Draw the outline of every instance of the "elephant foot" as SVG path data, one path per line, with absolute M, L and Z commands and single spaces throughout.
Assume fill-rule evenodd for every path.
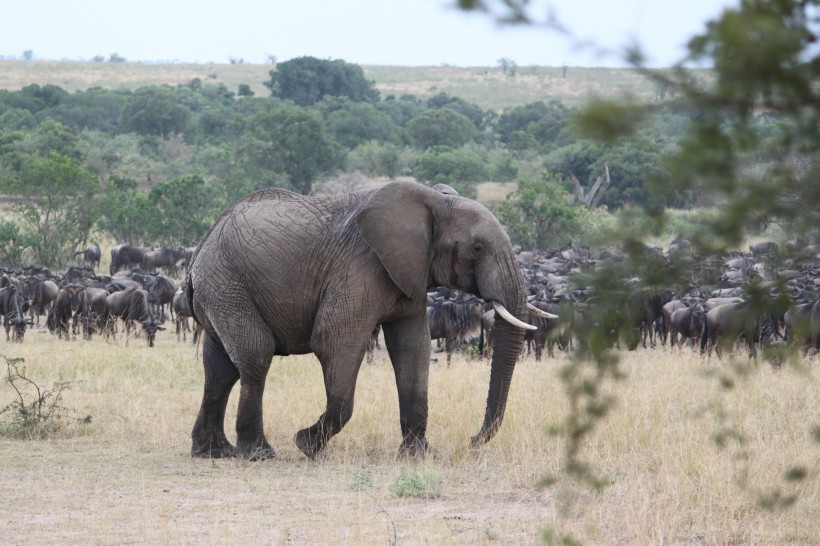
M 272 447 L 269 446 L 265 447 L 259 447 L 252 450 L 248 452 L 240 452 L 240 456 L 250 461 L 260 461 L 275 458 L 276 454 L 275 450 Z
M 276 457 L 276 453 L 264 437 L 259 440 L 246 444 L 242 442 L 238 442 L 236 450 L 236 455 L 250 461 L 258 461 L 270 459 Z
M 191 456 L 201 458 L 230 458 L 236 456 L 236 450 L 224 436 L 220 439 L 212 440 L 200 440 L 194 439 L 191 451 Z
M 323 441 L 320 435 L 314 431 L 314 427 L 299 430 L 294 437 L 294 441 L 298 448 L 309 458 L 313 461 L 322 452 L 326 444 L 326 440 Z
M 430 446 L 426 439 L 417 437 L 412 440 L 404 440 L 399 449 L 398 454 L 398 458 L 426 458 L 430 456 L 437 458 L 437 454 Z

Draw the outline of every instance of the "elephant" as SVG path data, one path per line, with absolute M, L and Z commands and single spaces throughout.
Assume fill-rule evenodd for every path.
M 514 368 L 523 344 L 523 330 L 535 328 L 525 323 L 528 313 L 526 289 L 508 236 L 491 211 L 473 200 L 414 182 L 392 182 L 377 189 L 336 196 L 306 196 L 269 187 L 244 197 L 222 214 L 196 247 L 184 284 L 193 318 L 203 326 L 204 394 L 192 432 L 192 456 L 216 458 L 235 456 L 256 460 L 276 456 L 263 431 L 262 397 L 272 356 L 314 353 L 322 365 L 327 407 L 316 423 L 295 433 L 294 442 L 307 457 L 315 459 L 352 416 L 357 376 L 374 329 L 380 325 L 397 381 L 402 439 L 398 455 L 423 457 L 432 450 L 426 438 L 428 411 L 428 382 L 431 347 L 426 311 L 427 290 L 437 285 L 463 290 L 491 302 L 498 316 L 486 407 L 483 425 L 470 442 L 476 447 L 492 439 L 502 423 Z M 229 443 L 223 429 L 229 395 L 238 380 L 240 385 L 236 422 L 236 447 Z

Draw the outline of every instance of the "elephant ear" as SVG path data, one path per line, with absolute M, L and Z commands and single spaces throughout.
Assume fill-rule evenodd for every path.
M 446 195 L 460 196 L 457 190 L 446 184 L 438 183 L 432 187 L 432 189 Z
M 433 225 L 433 215 L 428 205 L 429 189 L 410 183 L 392 183 L 375 192 L 365 207 L 358 213 L 356 220 L 361 234 L 365 241 L 376 254 L 392 280 L 405 295 L 412 299 L 424 299 L 426 294 L 431 256 Z

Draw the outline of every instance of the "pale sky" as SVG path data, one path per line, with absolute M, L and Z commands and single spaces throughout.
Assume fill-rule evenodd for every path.
M 32 50 L 35 59 L 84 60 L 116 53 L 130 61 L 228 62 L 230 58 L 261 64 L 272 54 L 279 62 L 305 55 L 366 65 L 434 66 L 444 64 L 459 66 L 495 66 L 502 56 L 513 60 L 520 66 L 623 66 L 623 48 L 636 41 L 643 47 L 651 66 L 668 66 L 682 58 L 686 41 L 726 7 L 738 6 L 739 0 L 533 0 L 537 13 L 546 13 L 549 4 L 557 16 L 578 38 L 592 41 L 613 53 L 601 56 L 588 48 L 574 49 L 569 39 L 543 29 L 498 26 L 489 16 L 465 13 L 451 7 L 456 0 L 223 0 L 219 2 L 195 0 L 0 0 L 0 56 L 20 58 L 24 50 Z

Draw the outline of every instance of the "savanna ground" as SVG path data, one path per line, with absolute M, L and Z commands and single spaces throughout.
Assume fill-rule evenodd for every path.
M 693 354 L 643 350 L 623 355 L 622 368 L 629 378 L 610 385 L 619 402 L 613 414 L 602 422 L 584 447 L 584 459 L 612 482 L 600 492 L 573 483 L 562 471 L 562 442 L 548 433 L 568 412 L 558 372 L 569 362 L 563 356 L 537 363 L 530 357 L 518 365 L 503 426 L 494 440 L 476 451 L 467 447 L 483 416 L 489 373 L 487 363 L 457 356 L 449 369 L 441 358 L 431 366 L 429 439 L 439 455 L 422 462 L 395 459 L 400 438 L 394 378 L 384 351 L 377 353 L 376 363 L 362 365 L 353 420 L 330 444 L 322 460 L 310 462 L 296 449 L 291 437 L 300 428 L 313 423 L 325 406 L 319 363 L 311 356 L 276 359 L 269 374 L 265 402 L 266 432 L 279 457 L 265 461 L 191 459 L 189 434 L 200 403 L 202 369 L 194 345 L 176 342 L 173 332 L 161 332 L 153 350 L 141 339 L 61 342 L 46 332 L 30 331 L 22 345 L 6 343 L 0 352 L 8 358 L 24 357 L 24 374 L 44 388 L 66 380 L 71 388 L 63 392 L 63 430 L 43 440 L 0 439 L 0 542 L 11 544 L 221 544 L 225 543 L 400 544 L 538 544 L 547 528 L 591 544 L 820 544 L 820 447 L 811 432 L 820 417 L 820 367 L 816 361 L 778 371 L 744 362 L 748 374 L 737 374 L 726 361 L 703 361 Z M 789 509 L 769 510 L 759 507 L 760 497 L 778 491 L 783 498 L 796 493 L 797 499 Z M 783 474 L 796 465 L 809 469 L 803 481 L 784 482 Z M 14 393 L 6 382 L 0 385 L 0 408 L 11 401 Z M 728 438 L 721 447 L 713 440 L 729 428 L 741 434 L 742 440 Z M 722 388 L 714 373 L 736 379 L 733 389 Z M 236 395 L 229 404 L 228 435 L 232 438 Z M 552 486 L 539 489 L 538 482 L 546 476 L 558 477 Z

